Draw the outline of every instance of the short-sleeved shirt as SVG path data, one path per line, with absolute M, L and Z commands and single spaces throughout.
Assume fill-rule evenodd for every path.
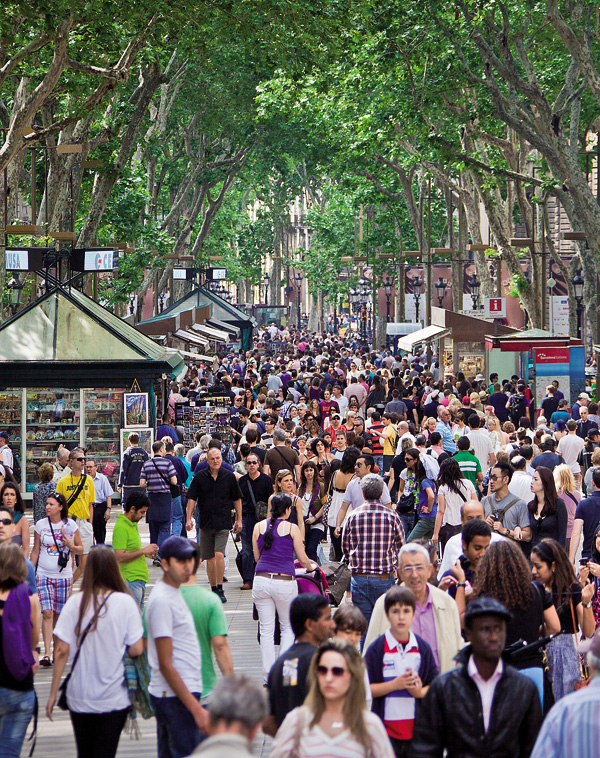
M 75 501 L 69 507 L 69 516 L 72 518 L 78 518 L 88 520 L 90 516 L 89 506 L 96 500 L 94 484 L 92 478 L 87 475 L 81 475 L 85 477 L 84 485 Z M 70 497 L 78 488 L 81 478 L 70 473 L 60 479 L 56 484 L 56 492 L 62 494 L 68 502 Z
M 244 475 L 237 481 L 242 495 L 242 512 L 246 515 L 255 513 L 254 503 L 261 501 L 267 503 L 273 492 L 273 485 L 271 479 L 265 474 L 261 472 L 256 479 L 251 480 L 248 474 Z M 250 486 L 252 487 L 253 499 L 250 493 Z
M 295 644 L 279 657 L 275 662 L 268 675 L 268 684 L 270 709 L 278 728 L 289 712 L 303 704 L 308 692 L 308 686 L 307 681 L 310 664 L 317 648 L 308 641 Z
M 161 673 L 155 640 L 159 638 L 170 638 L 172 642 L 172 663 L 189 691 L 198 694 L 202 693 L 201 652 L 192 614 L 179 589 L 172 587 L 161 580 L 155 586 L 146 605 L 145 618 L 148 640 L 148 660 L 151 671 L 149 692 L 156 697 L 174 697 L 175 694 Z
M 594 491 L 590 496 L 580 501 L 575 512 L 575 520 L 579 520 L 583 521 L 583 531 L 582 558 L 590 558 L 594 533 L 600 521 L 600 491 Z
M 277 474 L 280 470 L 286 469 L 290 470 L 295 478 L 295 472 L 294 467 L 300 464 L 300 460 L 296 451 L 292 448 L 282 445 L 276 445 L 267 452 L 264 459 L 264 464 L 269 466 L 271 479 L 274 481 Z
M 226 619 L 220 598 L 214 593 L 200 586 L 182 586 L 180 590 L 186 603 L 192 614 L 201 650 L 203 696 L 208 695 L 214 688 L 217 679 L 213 662 L 212 638 L 216 636 L 226 636 L 228 632 Z
M 29 589 L 30 595 L 37 594 L 37 586 L 35 568 L 30 560 L 26 558 L 27 573 L 26 582 Z
M 137 523 L 131 521 L 123 514 L 119 514 L 117 518 L 113 532 L 112 545 L 114 550 L 124 550 L 130 553 L 141 550 L 142 544 Z M 142 581 L 147 583 L 149 580 L 149 574 L 145 556 L 142 555 L 128 562 L 119 563 L 119 567 L 122 577 L 130 582 L 137 581 Z
M 525 502 L 509 492 L 503 499 L 498 500 L 494 494 L 484 497 L 482 500 L 486 517 L 492 514 L 493 512 L 502 510 L 513 501 L 517 500 L 504 515 L 502 522 L 505 529 L 512 530 L 517 526 L 522 529 L 530 526 L 530 514 L 527 506 Z
M 360 485 L 361 480 L 357 478 L 351 480 L 347 486 L 344 495 L 343 502 L 349 502 L 348 514 L 366 502 Z M 384 483 L 383 491 L 379 502 L 384 505 L 391 504 L 391 499 L 387 485 Z
M 143 464 L 141 474 L 141 479 L 145 479 L 147 491 L 153 493 L 170 493 L 170 477 L 178 475 L 171 460 L 161 456 L 157 456 L 148 460 Z
M 435 484 L 432 479 L 424 478 L 421 483 L 418 493 L 418 500 L 417 513 L 420 518 L 431 519 L 435 519 L 437 515 L 437 494 Z M 434 501 L 433 506 L 430 512 L 426 512 L 421 509 L 427 508 L 429 504 L 429 499 L 426 490 L 428 488 L 432 490 L 434 495 Z
M 69 681 L 67 700 L 70 710 L 82 713 L 104 713 L 129 707 L 130 703 L 123 670 L 123 656 L 127 647 L 139 641 L 143 635 L 142 619 L 135 600 L 128 593 L 114 592 L 109 595 L 99 616 L 96 628 L 87 635 L 75 669 Z M 75 630 L 78 621 L 83 592 L 71 596 L 63 608 L 53 633 L 69 645 L 69 655 L 71 666 L 78 646 Z M 94 604 L 90 603 L 83 618 L 81 630 L 86 629 L 94 611 Z
M 78 530 L 76 522 L 71 519 L 67 519 L 51 526 L 47 517 L 38 521 L 34 528 L 40 539 L 40 549 L 37 570 L 37 575 L 55 578 L 72 578 L 71 560 L 61 571 L 58 565 L 58 554 L 65 546 L 63 540 L 63 531 L 71 539 Z
M 231 512 L 234 506 L 234 501 L 243 499 L 234 473 L 226 471 L 221 465 L 215 480 L 208 468 L 195 473 L 188 491 L 188 499 L 197 502 L 199 518 L 199 527 L 204 530 L 215 531 L 230 530 L 232 526 Z
M 477 474 L 482 472 L 481 465 L 478 459 L 468 451 L 459 451 L 452 456 L 458 461 L 462 474 L 468 479 L 477 487 Z

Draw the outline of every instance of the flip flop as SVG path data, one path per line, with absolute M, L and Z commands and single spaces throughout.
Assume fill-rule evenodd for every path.
M 51 662 L 49 657 L 47 655 L 40 659 L 39 664 L 40 666 L 45 667 L 50 667 L 52 666 L 52 662 Z

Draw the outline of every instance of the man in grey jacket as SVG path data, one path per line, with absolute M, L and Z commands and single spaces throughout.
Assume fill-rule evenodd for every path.
M 268 712 L 264 689 L 255 682 L 242 675 L 232 674 L 220 680 L 213 691 L 208 709 L 211 723 L 210 737 L 199 745 L 192 755 L 204 758 L 247 758 L 252 755 L 252 745 L 259 728 Z

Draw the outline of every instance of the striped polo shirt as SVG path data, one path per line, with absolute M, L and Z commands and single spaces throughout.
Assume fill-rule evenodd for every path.
M 383 666 L 383 678 L 384 682 L 392 680 L 410 670 L 418 674 L 421 663 L 421 656 L 415 635 L 411 632 L 407 644 L 398 642 L 389 629 L 385 632 Z M 405 689 L 394 691 L 385 696 L 384 717 L 384 722 L 388 735 L 398 740 L 410 740 L 413 736 L 415 713 L 415 698 Z

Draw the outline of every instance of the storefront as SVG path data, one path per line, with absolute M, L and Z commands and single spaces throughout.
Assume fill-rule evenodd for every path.
M 3 378 L 0 390 L 0 429 L 8 432 L 10 445 L 21 467 L 23 495 L 28 498 L 38 481 L 38 467 L 45 461 L 54 462 L 58 446 L 83 447 L 115 486 L 118 477 L 123 443 L 127 432 L 135 428 L 153 430 L 156 425 L 157 400 L 161 403 L 168 382 L 185 374 L 186 368 L 181 355 L 161 347 L 79 291 L 56 288 L 0 326 L 0 374 Z M 146 404 L 143 422 L 131 424 L 126 418 L 124 408 L 127 394 L 139 395 Z

